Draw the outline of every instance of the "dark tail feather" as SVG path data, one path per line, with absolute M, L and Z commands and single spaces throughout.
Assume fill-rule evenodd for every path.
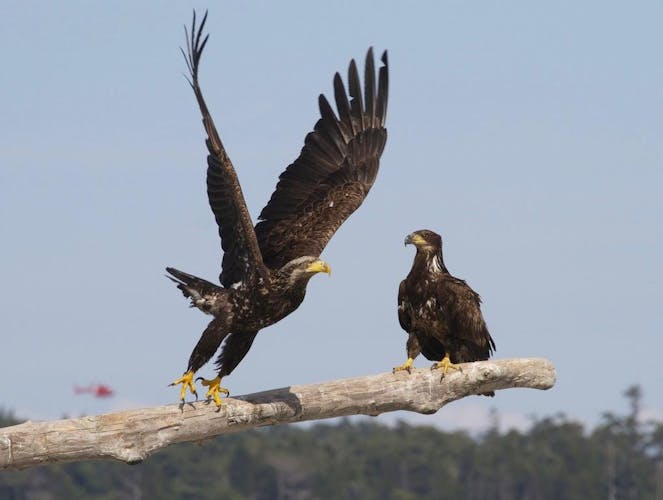
M 166 276 L 178 285 L 176 286 L 181 290 L 185 297 L 190 298 L 192 301 L 191 307 L 196 307 L 196 302 L 204 298 L 204 296 L 211 294 L 220 288 L 218 286 L 205 280 L 189 274 L 167 266 L 166 271 L 172 276 Z

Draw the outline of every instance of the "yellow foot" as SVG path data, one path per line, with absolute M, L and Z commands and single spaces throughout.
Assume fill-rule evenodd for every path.
M 194 373 L 193 371 L 187 371 L 183 376 L 169 384 L 169 386 L 173 386 L 178 384 L 182 384 L 180 395 L 181 402 L 184 402 L 186 394 L 187 388 L 189 389 L 191 393 L 197 397 L 197 393 L 195 387 L 193 379 Z
M 413 358 L 409 358 L 406 362 L 399 366 L 393 368 L 392 373 L 396 373 L 398 371 L 406 371 L 410 374 L 413 367 Z
M 442 378 L 445 376 L 449 369 L 457 370 L 462 372 L 462 368 L 458 365 L 451 363 L 448 353 L 442 360 L 434 364 L 431 368 L 432 369 L 442 368 L 443 372 Z
M 201 380 L 202 385 L 209 388 L 206 394 L 206 398 L 209 402 L 212 398 L 213 399 L 218 408 L 222 405 L 219 393 L 224 393 L 227 397 L 229 394 L 229 390 L 220 386 L 221 378 L 217 376 L 215 379 L 209 380 L 204 379 L 201 377 L 195 380 Z

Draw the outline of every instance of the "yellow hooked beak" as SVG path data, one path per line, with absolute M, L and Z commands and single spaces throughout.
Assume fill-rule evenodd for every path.
M 331 276 L 331 267 L 325 262 L 321 260 L 316 260 L 307 267 L 306 271 L 312 273 L 317 273 L 324 272 Z
M 418 234 L 410 234 L 412 235 L 408 235 L 405 239 L 405 245 L 409 244 L 413 244 L 416 246 L 422 246 L 427 244 L 427 242 L 423 237 Z

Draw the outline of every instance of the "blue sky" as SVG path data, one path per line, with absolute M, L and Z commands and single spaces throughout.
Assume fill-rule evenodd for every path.
M 186 67 L 179 51 L 193 8 L 208 9 L 210 39 L 202 62 L 201 83 L 222 138 L 234 163 L 254 219 L 269 198 L 279 173 L 296 157 L 317 116 L 317 94 L 331 92 L 332 76 L 354 58 L 362 60 L 368 46 L 389 50 L 391 78 L 387 144 L 378 179 L 366 202 L 337 233 L 323 254 L 335 272 L 312 279 L 303 307 L 281 322 L 261 332 L 248 356 L 224 383 L 234 394 L 386 371 L 405 360 L 405 334 L 397 324 L 396 287 L 409 270 L 414 252 L 402 244 L 405 234 L 425 226 L 444 235 L 446 265 L 482 295 L 486 320 L 497 345 L 497 357 L 547 357 L 558 367 L 558 386 L 547 392 L 524 390 L 501 391 L 495 399 L 473 398 L 452 405 L 427 421 L 456 427 L 493 407 L 514 421 L 561 412 L 594 424 L 603 410 L 624 410 L 622 392 L 629 384 L 641 383 L 648 415 L 663 415 L 660 367 L 663 233 L 663 67 L 660 62 L 662 4 L 655 2 L 439 2 L 399 3 L 393 2 L 287 3 L 27 2 L 9 1 L 0 6 L 2 59 L 0 106 L 0 262 L 3 284 L 0 288 L 2 405 L 34 419 L 176 402 L 177 390 L 166 385 L 186 368 L 186 361 L 208 318 L 191 308 L 163 273 L 167 264 L 215 281 L 220 267 L 220 246 L 204 189 L 205 155 L 202 127 L 193 95 L 182 75 Z M 108 383 L 119 392 L 113 401 L 92 401 L 72 394 L 73 384 Z M 421 357 L 414 365 L 425 369 L 431 364 Z M 211 364 L 199 374 L 212 375 Z

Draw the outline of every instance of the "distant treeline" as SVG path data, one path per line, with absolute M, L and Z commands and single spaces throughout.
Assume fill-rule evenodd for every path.
M 188 444 L 174 445 L 135 466 L 111 462 L 85 462 L 38 467 L 21 471 L 0 472 L 0 499 L 53 499 L 68 498 L 93 499 L 363 499 L 499 499 L 503 500 L 582 499 L 663 499 L 663 423 L 639 423 L 640 389 L 635 385 L 625 392 L 631 407 L 627 415 L 604 414 L 601 424 L 590 432 L 562 415 L 535 421 L 528 432 L 513 431 L 501 433 L 494 428 L 475 438 L 463 432 L 444 432 L 431 427 L 400 424 L 394 427 L 365 422 L 330 425 L 321 424 L 306 428 L 288 426 L 271 428 L 220 437 L 203 445 Z M 0 412 L 0 426 L 17 423 L 10 413 Z

